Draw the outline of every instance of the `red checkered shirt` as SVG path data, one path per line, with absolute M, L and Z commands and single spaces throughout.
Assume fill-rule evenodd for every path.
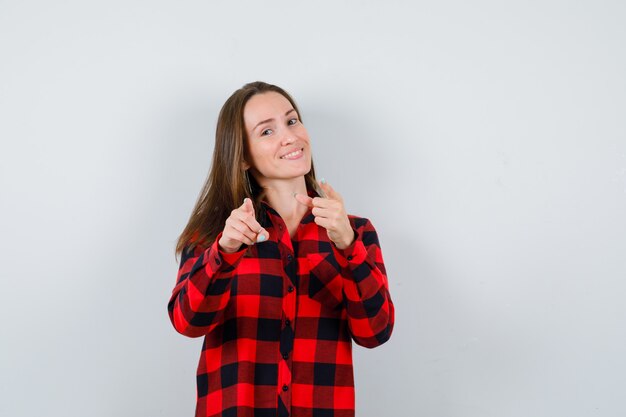
M 268 241 L 250 246 L 243 245 L 240 251 L 231 254 L 221 251 L 217 243 L 222 234 L 208 247 L 196 246 L 193 250 L 183 249 L 177 281 L 168 306 L 170 318 L 176 330 L 189 337 L 205 336 L 197 372 L 196 417 L 353 417 L 355 403 L 351 340 L 370 349 L 389 340 L 394 325 L 394 311 L 377 234 L 369 219 L 348 215 L 356 240 L 348 247 L 340 251 L 329 239 L 326 230 L 315 223 L 311 209 L 305 214 L 292 239 L 280 215 L 263 201 L 259 223 L 270 233 Z

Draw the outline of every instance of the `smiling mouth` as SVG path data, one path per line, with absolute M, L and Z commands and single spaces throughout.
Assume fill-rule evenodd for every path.
M 303 148 L 301 148 L 297 150 L 285 155 L 281 156 L 280 159 L 296 159 L 300 157 L 301 156 L 303 152 Z

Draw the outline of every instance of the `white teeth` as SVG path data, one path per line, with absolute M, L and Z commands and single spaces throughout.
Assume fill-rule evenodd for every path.
M 281 157 L 281 159 L 283 159 L 297 156 L 299 154 L 303 151 L 302 150 L 298 150 L 293 152 L 292 152 Z

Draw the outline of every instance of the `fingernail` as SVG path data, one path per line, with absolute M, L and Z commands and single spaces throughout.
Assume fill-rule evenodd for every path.
M 256 242 L 259 243 L 264 242 L 266 240 L 266 236 L 262 234 L 258 236 Z
M 325 178 L 321 178 L 321 182 L 322 184 L 326 184 L 326 182 Z

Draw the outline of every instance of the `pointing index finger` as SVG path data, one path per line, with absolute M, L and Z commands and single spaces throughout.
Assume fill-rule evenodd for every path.
M 294 193 L 294 196 L 297 201 L 302 204 L 308 207 L 313 207 L 313 205 L 312 198 L 308 196 L 302 194 L 296 193 Z
M 326 197 L 330 199 L 342 201 L 342 197 L 335 191 L 331 185 L 327 183 L 323 178 L 320 182 L 320 186 L 326 195 Z
M 243 211 L 254 214 L 254 207 L 252 203 L 251 199 L 246 197 L 244 200 L 243 204 L 240 207 Z
M 256 242 L 261 243 L 269 238 L 269 234 L 261 224 L 257 220 L 255 216 L 253 207 L 251 211 L 247 211 L 246 204 L 251 206 L 251 202 L 248 198 L 242 207 L 242 209 L 234 216 L 251 232 L 256 234 Z

